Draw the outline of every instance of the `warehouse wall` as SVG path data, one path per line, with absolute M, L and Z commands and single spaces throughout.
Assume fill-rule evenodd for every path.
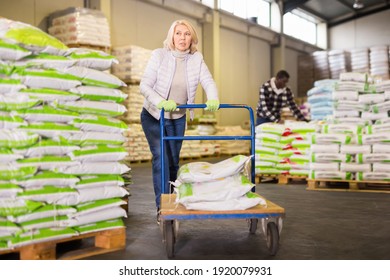
M 376 45 L 390 45 L 390 31 L 389 27 L 390 9 L 378 13 L 360 18 L 357 19 L 344 24 L 338 25 L 329 29 L 329 48 L 332 49 L 345 49 L 344 50 L 363 47 L 370 47 Z
M 220 98 L 222 103 L 235 103 L 246 104 L 255 109 L 258 99 L 258 93 L 260 85 L 272 76 L 273 66 L 275 60 L 272 56 L 273 50 L 272 46 L 278 34 L 271 30 L 235 17 L 228 13 L 220 12 L 220 39 L 219 48 L 220 64 L 216 71 L 220 71 Z M 208 38 L 203 25 L 211 22 L 211 9 L 198 3 L 179 0 L 110 0 L 101 0 L 99 1 L 90 1 L 94 7 L 99 8 L 99 2 L 109 5 L 109 15 L 105 15 L 110 18 L 112 45 L 117 46 L 131 44 L 136 45 L 149 49 L 153 49 L 161 47 L 169 27 L 175 19 L 186 18 L 196 26 L 200 39 L 199 50 L 204 53 L 206 63 L 212 68 L 212 50 L 209 44 L 204 44 L 204 38 Z M 39 27 L 46 31 L 46 18 L 50 13 L 73 6 L 80 7 L 84 6 L 84 1 L 80 0 L 57 1 L 47 0 L 21 0 L 5 1 L 1 0 L 0 5 L 0 15 L 11 19 L 25 22 Z M 289 47 L 297 44 L 293 39 L 287 39 L 285 57 L 285 68 L 291 75 L 289 85 L 297 97 L 297 55 L 304 53 L 309 53 L 315 50 L 313 46 L 300 42 L 296 47 Z M 221 125 L 239 125 L 249 119 L 246 111 L 232 113 L 228 110 L 222 110 L 216 115 Z M 205 99 L 199 87 L 196 102 L 203 103 Z
M 40 28 L 43 30 L 47 31 L 47 24 L 46 20 L 48 15 L 53 12 L 58 10 L 62 10 L 71 7 L 83 7 L 84 0 L 68 0 L 64 1 L 42 0 L 0 0 L 0 16 L 14 20 L 24 22 Z

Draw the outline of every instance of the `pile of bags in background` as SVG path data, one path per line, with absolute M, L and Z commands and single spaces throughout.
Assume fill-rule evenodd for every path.
M 310 136 L 318 130 L 318 126 L 315 124 L 300 122 L 289 122 L 285 124 L 265 123 L 260 125 L 255 128 L 255 170 L 256 174 L 309 175 L 310 152 L 311 140 Z
M 259 204 L 266 205 L 266 201 L 250 191 L 255 185 L 250 181 L 245 173 L 245 167 L 251 161 L 251 156 L 238 155 L 214 164 L 206 162 L 194 162 L 186 164 L 180 167 L 177 180 L 173 182 L 175 193 L 177 193 L 176 202 L 180 203 L 190 210 L 205 210 L 216 211 L 239 210 L 244 210 L 255 206 Z
M 127 96 L 117 88 L 125 85 L 121 80 L 103 71 L 116 62 L 115 58 L 103 52 L 84 49 L 70 49 L 62 43 L 39 29 L 23 23 L 0 18 L 0 198 L 0 249 L 7 249 L 27 244 L 66 237 L 111 228 L 124 227 L 122 217 L 126 217 L 128 213 L 120 206 L 127 203 L 121 198 L 128 195 L 122 174 L 129 172 L 130 168 L 120 162 L 127 154 L 122 145 L 126 138 L 121 134 L 128 127 L 116 118 L 125 112 L 125 107 L 121 103 Z

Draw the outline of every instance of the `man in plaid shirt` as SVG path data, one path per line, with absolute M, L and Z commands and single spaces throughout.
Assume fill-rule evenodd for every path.
M 257 118 L 256 125 L 268 122 L 279 122 L 281 115 L 281 108 L 288 106 L 292 112 L 295 117 L 299 120 L 304 121 L 308 121 L 297 106 L 293 98 L 293 95 L 290 89 L 286 86 L 289 79 L 289 75 L 287 71 L 282 70 L 277 73 L 277 75 L 266 82 L 261 86 L 259 96 L 259 101 L 257 105 Z

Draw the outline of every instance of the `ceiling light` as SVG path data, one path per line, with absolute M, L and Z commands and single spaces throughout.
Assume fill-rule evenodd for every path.
M 355 0 L 354 5 L 353 3 L 353 8 L 356 9 L 360 9 L 364 8 L 364 4 L 359 1 L 361 0 Z

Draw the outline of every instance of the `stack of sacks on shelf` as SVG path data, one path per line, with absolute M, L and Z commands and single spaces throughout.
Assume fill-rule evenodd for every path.
M 122 175 L 131 169 L 120 162 L 127 153 L 121 146 L 125 139 L 122 133 L 126 127 L 124 123 L 114 118 L 124 113 L 125 107 L 119 103 L 125 95 L 116 89 L 124 83 L 111 75 L 100 70 L 111 67 L 113 61 L 112 57 L 93 51 L 84 56 L 86 50 L 70 49 L 53 37 L 30 25 L 1 18 L 0 27 L 0 172 L 0 248 L 10 248 L 42 241 L 62 238 L 78 234 L 125 226 L 121 218 L 128 214 L 119 206 L 126 203 L 121 198 L 128 195 Z
M 330 77 L 329 64 L 328 55 L 327 51 L 317 51 L 312 54 L 314 66 L 314 80 L 320 80 L 329 79 Z
M 285 124 L 266 123 L 256 126 L 255 155 L 255 168 L 256 174 L 273 174 L 296 175 L 308 175 L 309 171 L 309 154 L 310 144 L 309 139 L 310 135 L 318 130 L 318 126 L 314 124 L 310 124 L 302 122 L 289 122 Z
M 248 155 L 250 152 L 250 141 L 242 140 L 243 141 L 222 140 L 217 141 L 220 147 L 220 153 L 223 155 L 228 155 L 241 154 Z M 250 136 L 250 129 L 244 129 L 240 126 L 216 126 L 216 133 L 213 135 L 220 136 Z
M 128 154 L 124 160 L 128 162 L 137 161 L 151 160 L 152 156 L 149 148 L 148 143 L 143 130 L 141 124 L 128 124 L 129 129 L 124 132 L 124 136 L 126 137 L 126 141 L 123 145 Z
M 201 146 L 201 140 L 184 140 L 182 144 L 182 148 L 180 154 L 180 158 L 198 158 L 204 155 L 203 150 Z M 185 132 L 185 136 L 199 136 L 199 133 L 197 129 L 187 129 Z
M 327 116 L 332 115 L 333 111 L 332 93 L 337 80 L 332 80 L 326 79 L 324 80 L 319 80 L 314 83 L 314 87 L 307 92 L 307 102 L 310 108 L 310 120 L 324 120 Z
M 358 48 L 350 50 L 351 66 L 351 72 L 360 73 L 368 73 L 370 68 L 369 55 L 369 49 L 367 48 Z
M 219 154 L 220 149 L 220 145 L 216 144 L 211 141 L 203 140 L 184 140 L 183 143 L 180 155 L 180 158 L 200 157 L 207 156 L 212 156 L 218 154 Z M 185 136 L 201 136 L 198 130 L 196 129 L 189 129 L 185 131 Z
M 144 72 L 147 64 L 151 56 L 152 51 L 138 46 L 130 45 L 123 46 L 113 47 L 112 54 L 118 58 L 119 64 L 112 67 L 112 73 L 118 77 L 122 80 L 127 83 L 135 83 L 140 82 Z
M 48 33 L 57 38 L 65 44 L 70 45 L 75 44 L 107 47 L 111 47 L 110 28 L 107 19 L 101 11 L 93 9 L 81 8 L 69 8 L 65 10 L 56 12 L 49 16 L 49 24 Z
M 246 167 L 249 164 L 251 157 L 238 155 L 214 164 L 206 162 L 194 162 L 186 164 L 180 167 L 177 180 L 173 182 L 175 193 L 177 194 L 176 203 L 180 203 L 190 210 L 204 210 L 217 211 L 244 210 L 255 206 L 259 204 L 266 205 L 266 201 L 250 191 L 255 185 L 248 179 Z
M 371 76 L 385 80 L 387 80 L 390 78 L 389 73 L 389 53 L 388 46 L 384 45 L 382 46 L 375 46 L 370 48 L 370 74 Z
M 140 116 L 143 106 L 144 101 L 144 97 L 140 92 L 139 85 L 130 85 L 122 91 L 128 94 L 128 97 L 123 104 L 127 107 L 127 111 L 125 114 L 121 116 L 121 119 L 127 123 L 140 123 Z
M 342 50 L 332 50 L 328 51 L 328 57 L 330 73 L 330 78 L 333 79 L 338 79 L 340 74 L 346 72 L 347 72 L 346 63 L 346 55 L 344 51 Z

